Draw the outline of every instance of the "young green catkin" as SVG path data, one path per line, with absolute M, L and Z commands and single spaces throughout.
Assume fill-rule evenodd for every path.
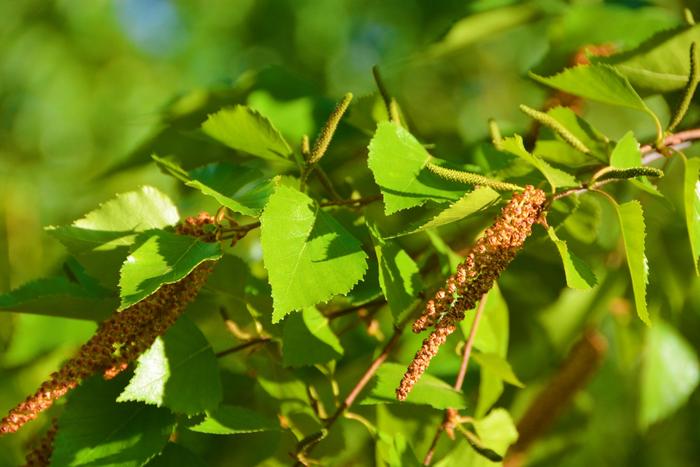
M 496 280 L 518 253 L 531 233 L 533 224 L 541 221 L 546 198 L 545 193 L 541 190 L 528 185 L 524 191 L 515 194 L 502 210 L 494 224 L 485 231 L 456 271 L 426 304 L 425 311 L 413 324 L 413 331 L 418 333 L 434 325 L 435 328 L 425 340 L 410 364 L 396 392 L 398 400 L 405 400 L 408 394 L 427 368 L 431 360 L 438 352 L 440 347 L 451 333 L 455 331 L 459 322 L 464 318 L 466 312 L 474 307 L 483 295 L 490 290 Z
M 122 371 L 142 353 L 148 349 L 159 336 L 163 335 L 184 311 L 189 303 L 193 301 L 213 269 L 214 262 L 208 261 L 199 265 L 189 274 L 178 282 L 164 285 L 149 297 L 115 314 L 100 324 L 95 334 L 80 348 L 75 356 L 69 360 L 31 395 L 10 411 L 8 415 L 0 421 L 0 435 L 15 432 L 25 424 L 33 419 L 85 379 L 96 373 L 102 373 L 105 379 L 111 379 Z M 175 229 L 178 234 L 196 236 L 205 241 L 214 241 L 215 235 L 205 230 L 204 225 L 213 223 L 213 218 L 204 212 L 197 217 L 189 217 Z

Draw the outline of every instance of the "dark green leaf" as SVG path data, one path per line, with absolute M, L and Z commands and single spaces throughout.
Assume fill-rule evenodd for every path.
M 139 357 L 134 375 L 117 400 L 121 402 L 128 401 L 137 401 L 167 407 L 174 412 L 193 415 L 218 406 L 222 398 L 222 388 L 216 356 L 206 338 L 195 324 L 183 315 L 168 330 L 164 336 L 157 338 L 153 345 Z
M 99 288 L 91 288 L 69 281 L 66 277 L 43 278 L 30 282 L 6 294 L 0 294 L 0 310 L 5 310 L 17 312 L 95 321 L 101 321 L 110 315 L 116 308 L 119 301 L 106 291 Z
M 220 435 L 225 435 L 279 430 L 279 424 L 251 410 L 241 407 L 229 405 L 222 405 L 216 409 L 211 411 L 207 411 L 206 418 L 201 422 L 193 426 L 188 427 L 189 430 L 204 433 Z
M 282 345 L 283 359 L 284 365 L 294 367 L 315 365 L 338 359 L 343 356 L 343 349 L 337 337 L 329 326 L 328 321 L 315 307 L 307 307 L 300 313 L 295 313 L 285 319 Z
M 123 373 L 113 380 L 105 381 L 99 375 L 86 381 L 69 395 L 67 404 L 58 422 L 59 429 L 55 439 L 51 465 L 60 466 L 114 465 L 139 467 L 160 452 L 166 444 L 175 425 L 175 418 L 168 410 L 134 402 L 117 403 L 116 399 L 128 378 L 128 373 Z
M 370 225 L 370 229 L 375 243 L 375 251 L 379 267 L 379 283 L 391 310 L 395 322 L 399 321 L 401 317 L 412 305 L 418 292 L 423 288 L 418 266 L 408 254 L 394 240 L 382 239 L 374 226 Z
M 567 285 L 572 288 L 581 289 L 588 289 L 594 286 L 597 282 L 596 277 L 587 265 L 577 256 L 570 251 L 566 241 L 559 239 L 554 229 L 551 226 L 548 230 L 549 238 L 554 242 L 561 257 L 566 277 Z
M 196 189 L 208 196 L 212 197 L 219 203 L 235 212 L 251 216 L 258 216 L 274 190 L 273 180 L 265 177 L 260 170 L 224 162 L 210 164 L 187 172 L 171 161 L 153 156 L 159 166 L 172 175 L 184 181 L 186 185 Z
M 169 441 L 162 452 L 148 462 L 147 467 L 179 467 L 183 466 L 192 467 L 208 467 L 208 464 L 204 462 L 201 458 L 183 446 Z

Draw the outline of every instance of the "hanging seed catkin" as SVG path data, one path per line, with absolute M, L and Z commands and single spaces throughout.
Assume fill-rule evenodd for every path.
M 33 449 L 26 455 L 24 467 L 45 467 L 50 465 L 51 456 L 53 452 L 53 444 L 58 428 L 56 419 L 54 419 L 51 426 L 41 439 L 39 439 Z
M 528 185 L 523 192 L 515 193 L 512 198 L 504 207 L 494 223 L 476 243 L 463 262 L 458 266 L 456 271 L 426 304 L 425 311 L 414 323 L 412 329 L 417 333 L 434 326 L 435 328 L 425 340 L 410 364 L 396 392 L 398 400 L 405 400 L 412 388 L 425 371 L 431 360 L 438 352 L 440 347 L 464 317 L 466 311 L 472 309 L 484 294 L 490 290 L 497 278 L 513 259 L 531 233 L 533 224 L 540 221 L 546 199 L 545 192 Z
M 148 349 L 159 336 L 163 335 L 184 311 L 188 304 L 192 302 L 212 271 L 214 262 L 208 261 L 199 265 L 189 274 L 178 282 L 164 285 L 149 297 L 113 315 L 100 324 L 96 332 L 78 351 L 76 355 L 50 376 L 33 395 L 29 396 L 0 421 L 0 435 L 14 432 L 46 410 L 58 399 L 77 386 L 83 380 L 96 373 L 102 373 L 105 379 L 111 379 L 124 370 L 142 353 Z M 213 218 L 205 212 L 196 217 L 189 217 L 177 227 L 176 232 L 183 235 L 195 236 L 204 241 L 214 241 L 214 235 L 205 229 L 205 225 L 213 223 Z

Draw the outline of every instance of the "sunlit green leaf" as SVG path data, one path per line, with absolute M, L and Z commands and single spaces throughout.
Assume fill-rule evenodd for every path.
M 222 400 L 222 389 L 217 360 L 209 343 L 198 327 L 185 316 L 181 316 L 162 337 L 157 338 L 153 345 L 138 359 L 134 375 L 117 400 L 121 402 L 128 401 L 138 401 L 167 407 L 174 412 L 192 415 L 217 406 Z
M 129 255 L 121 268 L 120 287 L 121 304 L 120 309 L 126 308 L 142 300 L 157 291 L 162 285 L 177 282 L 186 276 L 197 266 L 205 261 L 216 260 L 222 256 L 221 247 L 218 243 L 205 243 L 193 237 L 162 231 L 154 230 L 141 235 L 135 247 Z
M 288 159 L 292 152 L 289 145 L 269 120 L 256 111 L 245 106 L 238 105 L 231 108 L 226 108 L 208 116 L 207 120 L 202 125 L 202 130 L 211 137 L 236 150 L 267 159 Z
M 331 216 L 323 211 L 311 198 L 297 190 L 286 186 L 279 186 L 270 199 L 261 217 L 261 239 L 264 261 L 272 291 L 274 305 L 273 322 L 278 322 L 291 311 L 298 310 L 329 300 L 333 295 L 347 293 L 363 276 L 367 269 L 367 256 L 358 240 L 354 237 Z
M 442 179 L 425 168 L 431 157 L 422 145 L 404 128 L 394 123 L 388 122 L 380 122 L 369 146 L 369 155 L 368 164 L 374 176 L 376 182 L 382 191 L 387 215 L 406 209 L 422 205 L 428 200 L 439 201 L 453 201 L 458 199 L 466 190 L 464 185 Z
M 691 252 L 696 274 L 700 275 L 700 175 L 700 158 L 687 159 L 684 163 L 684 188 L 683 193 L 685 217 L 691 248 Z

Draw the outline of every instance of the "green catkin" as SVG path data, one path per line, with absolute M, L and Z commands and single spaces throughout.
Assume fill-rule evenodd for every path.
M 680 124 L 688 109 L 699 82 L 700 76 L 698 72 L 696 50 L 696 43 L 692 42 L 690 48 L 690 67 L 688 80 L 684 89 L 682 99 L 668 126 L 667 131 L 671 132 Z
M 524 189 L 517 185 L 499 181 L 477 174 L 469 172 L 442 167 L 433 163 L 429 162 L 426 166 L 427 169 L 437 175 L 445 179 L 467 184 L 487 186 L 498 191 L 520 191 Z
M 597 182 L 612 179 L 628 179 L 642 176 L 653 177 L 663 177 L 664 175 L 663 171 L 659 169 L 650 167 L 616 168 L 609 167 L 608 170 L 602 170 L 595 176 L 593 181 Z
M 304 134 L 302 137 L 300 146 L 303 159 L 307 161 L 309 160 L 311 150 L 310 149 L 310 143 L 308 135 Z
M 339 103 L 329 117 L 316 140 L 308 160 L 308 165 L 314 165 L 322 158 L 326 151 L 341 119 L 348 107 L 353 97 L 352 93 L 347 93 Z
M 493 145 L 498 149 L 500 149 L 502 142 L 502 136 L 498 125 L 495 119 L 489 119 L 488 123 L 491 140 Z
M 558 134 L 563 140 L 575 149 L 585 154 L 591 154 L 591 150 L 579 139 L 558 121 L 546 113 L 538 111 L 529 107 L 524 105 L 520 105 L 520 110 L 541 124 L 548 127 Z

